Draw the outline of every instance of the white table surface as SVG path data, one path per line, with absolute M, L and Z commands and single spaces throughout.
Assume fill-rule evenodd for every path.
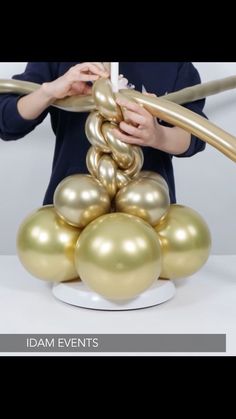
M 108 312 L 83 309 L 64 304 L 53 297 L 50 284 L 36 279 L 26 272 L 16 256 L 0 256 L 0 334 L 6 333 L 11 334 L 19 333 L 40 334 L 52 333 L 63 334 L 134 333 L 139 334 L 198 333 L 226 333 L 227 353 L 223 354 L 216 353 L 210 354 L 195 354 L 199 355 L 236 355 L 236 255 L 210 256 L 206 265 L 197 273 L 190 278 L 176 281 L 177 292 L 173 299 L 159 306 L 140 310 L 119 312 Z M 139 354 L 138 355 L 183 355 L 183 353 L 169 354 Z M 90 353 L 66 354 L 67 355 L 95 355 Z M 100 354 L 96 353 L 96 356 L 103 355 L 119 355 L 117 354 Z

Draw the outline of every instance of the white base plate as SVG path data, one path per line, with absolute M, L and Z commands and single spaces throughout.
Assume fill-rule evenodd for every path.
M 169 300 L 175 295 L 176 288 L 173 282 L 168 280 L 157 280 L 150 288 L 135 298 L 127 300 L 108 300 L 91 290 L 81 281 L 76 281 L 65 283 L 54 284 L 52 291 L 56 298 L 66 303 L 79 307 L 98 310 L 131 310 L 154 306 Z

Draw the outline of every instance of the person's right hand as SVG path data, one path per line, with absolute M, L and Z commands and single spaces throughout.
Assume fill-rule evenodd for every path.
M 84 63 L 78 64 L 72 67 L 63 75 L 55 80 L 51 82 L 41 84 L 44 93 L 48 98 L 53 99 L 61 99 L 67 96 L 80 95 L 84 95 L 91 94 L 92 87 L 87 84 L 87 82 L 93 82 L 102 77 L 110 77 L 108 72 L 102 63 L 97 62 L 92 63 L 88 62 L 89 63 Z

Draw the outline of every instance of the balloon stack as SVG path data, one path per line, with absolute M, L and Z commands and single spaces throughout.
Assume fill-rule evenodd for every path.
M 93 98 L 96 109 L 89 114 L 86 124 L 86 134 L 91 145 L 87 155 L 87 166 L 90 174 L 78 174 L 67 177 L 56 187 L 53 205 L 44 206 L 27 217 L 20 226 L 17 238 L 18 255 L 24 267 L 33 275 L 43 280 L 58 282 L 76 280 L 82 280 L 94 291 L 108 299 L 121 300 L 134 298 L 147 289 L 159 278 L 170 279 L 182 278 L 191 275 L 201 268 L 209 256 L 211 241 L 209 229 L 200 215 L 192 209 L 176 204 L 171 206 L 167 183 L 158 173 L 141 171 L 143 164 L 142 148 L 123 143 L 115 137 L 113 130 L 123 118 L 124 110 L 117 105 L 110 81 L 106 79 L 100 79 L 93 86 Z

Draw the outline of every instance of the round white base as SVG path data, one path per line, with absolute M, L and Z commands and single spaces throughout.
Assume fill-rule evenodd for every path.
M 154 306 L 162 303 L 172 298 L 175 294 L 175 286 L 173 282 L 168 280 L 157 280 L 153 286 L 135 298 L 127 300 L 108 300 L 91 290 L 81 281 L 76 281 L 65 283 L 54 284 L 52 291 L 56 298 L 66 303 L 79 307 L 98 310 L 131 310 Z

